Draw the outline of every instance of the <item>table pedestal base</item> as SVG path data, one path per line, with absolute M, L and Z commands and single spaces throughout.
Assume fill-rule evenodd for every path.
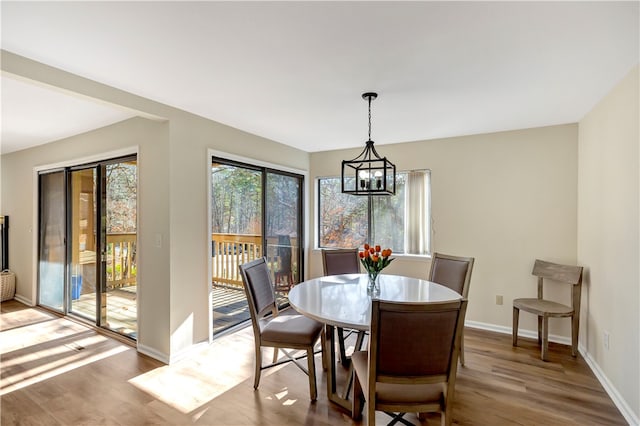
M 337 362 L 335 346 L 335 327 L 327 324 L 325 329 L 326 333 L 326 344 L 325 353 L 329 358 L 329 362 L 327 378 L 327 396 L 330 401 L 338 405 L 349 412 L 351 412 L 353 407 L 353 402 L 350 398 L 350 392 L 352 387 L 353 375 L 353 365 L 349 362 L 348 374 L 344 391 L 342 395 L 337 391 L 337 376 L 336 374 Z M 363 344 L 365 332 L 359 330 L 355 345 L 356 352 L 361 349 Z

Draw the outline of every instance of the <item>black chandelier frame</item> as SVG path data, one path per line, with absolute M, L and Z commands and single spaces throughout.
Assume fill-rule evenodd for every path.
M 396 166 L 385 157 L 381 157 L 376 150 L 374 146 L 374 142 L 371 138 L 371 102 L 377 98 L 377 93 L 371 92 L 367 92 L 362 95 L 362 98 L 368 101 L 369 121 L 369 127 L 368 138 L 364 149 L 355 159 L 342 161 L 341 184 L 342 193 L 363 196 L 388 195 L 394 195 L 396 188 Z

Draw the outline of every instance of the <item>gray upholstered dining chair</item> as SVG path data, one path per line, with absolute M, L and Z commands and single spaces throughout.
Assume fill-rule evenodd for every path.
M 367 425 L 375 425 L 375 410 L 384 411 L 398 421 L 408 424 L 407 420 L 401 418 L 403 413 L 416 412 L 421 419 L 426 412 L 440 412 L 442 425 L 450 425 L 452 420 L 452 407 L 459 351 L 467 304 L 466 299 L 450 302 L 412 303 L 386 302 L 374 299 L 372 305 L 369 351 L 356 351 L 352 356 L 354 371 L 354 399 L 352 415 L 354 419 L 360 418 L 363 408 L 363 397 L 367 404 Z
M 474 257 L 463 257 L 444 254 L 435 252 L 433 255 L 428 280 L 445 286 L 461 294 L 464 299 L 468 299 L 469 290 L 471 277 L 474 264 Z M 464 356 L 464 334 L 461 340 L 460 360 L 463 367 L 465 363 Z
M 513 346 L 517 346 L 519 314 L 520 310 L 535 314 L 538 318 L 538 342 L 541 346 L 541 359 L 546 362 L 548 358 L 548 318 L 553 317 L 570 317 L 572 322 L 571 332 L 572 338 L 572 355 L 576 357 L 578 342 L 582 277 L 583 267 L 558 264 L 536 259 L 531 275 L 538 276 L 538 290 L 536 298 L 518 298 L 513 301 Z M 571 285 L 571 307 L 549 300 L 543 298 L 543 283 L 545 279 Z
M 360 273 L 360 263 L 358 253 L 358 248 L 352 249 L 322 249 L 323 272 L 325 276 L 345 274 L 353 274 Z M 337 330 L 340 358 L 343 365 L 347 365 L 349 361 L 346 354 L 344 329 L 338 326 Z M 356 350 L 360 349 L 364 335 L 364 332 L 359 333 L 356 345 Z
M 277 306 L 274 288 L 265 258 L 264 257 L 238 266 L 241 274 L 248 302 L 253 329 L 255 348 L 255 360 L 254 389 L 258 388 L 262 370 L 292 361 L 309 376 L 310 397 L 313 402 L 317 399 L 317 391 L 315 373 L 314 348 L 318 338 L 322 338 L 322 348 L 324 348 L 324 331 L 322 324 L 300 314 L 291 308 L 280 311 Z M 306 369 L 296 362 L 300 357 L 295 357 L 284 349 L 306 350 L 307 364 Z M 262 366 L 262 347 L 274 347 L 273 363 Z M 286 355 L 288 358 L 277 362 L 279 349 Z M 327 365 L 322 353 L 323 367 Z

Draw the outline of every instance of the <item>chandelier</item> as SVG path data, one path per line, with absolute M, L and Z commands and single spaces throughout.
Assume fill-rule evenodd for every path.
M 368 101 L 368 138 L 364 150 L 355 158 L 351 160 L 343 160 L 342 165 L 341 184 L 343 193 L 355 195 L 395 195 L 395 180 L 396 169 L 394 164 L 389 161 L 386 157 L 380 157 L 374 147 L 374 141 L 371 140 L 371 102 L 377 98 L 377 93 L 371 92 L 362 94 L 362 98 Z

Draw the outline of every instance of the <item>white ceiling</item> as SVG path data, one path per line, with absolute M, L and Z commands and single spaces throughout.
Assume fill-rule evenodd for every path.
M 372 139 L 382 144 L 578 122 L 639 60 L 639 2 L 278 2 L 1 2 L 2 48 L 37 61 L 311 152 L 363 145 L 367 137 L 367 106 L 360 96 L 366 90 L 380 93 L 372 105 Z M 2 152 L 6 153 L 33 144 L 44 143 L 124 119 L 129 114 L 96 103 L 2 77 Z

